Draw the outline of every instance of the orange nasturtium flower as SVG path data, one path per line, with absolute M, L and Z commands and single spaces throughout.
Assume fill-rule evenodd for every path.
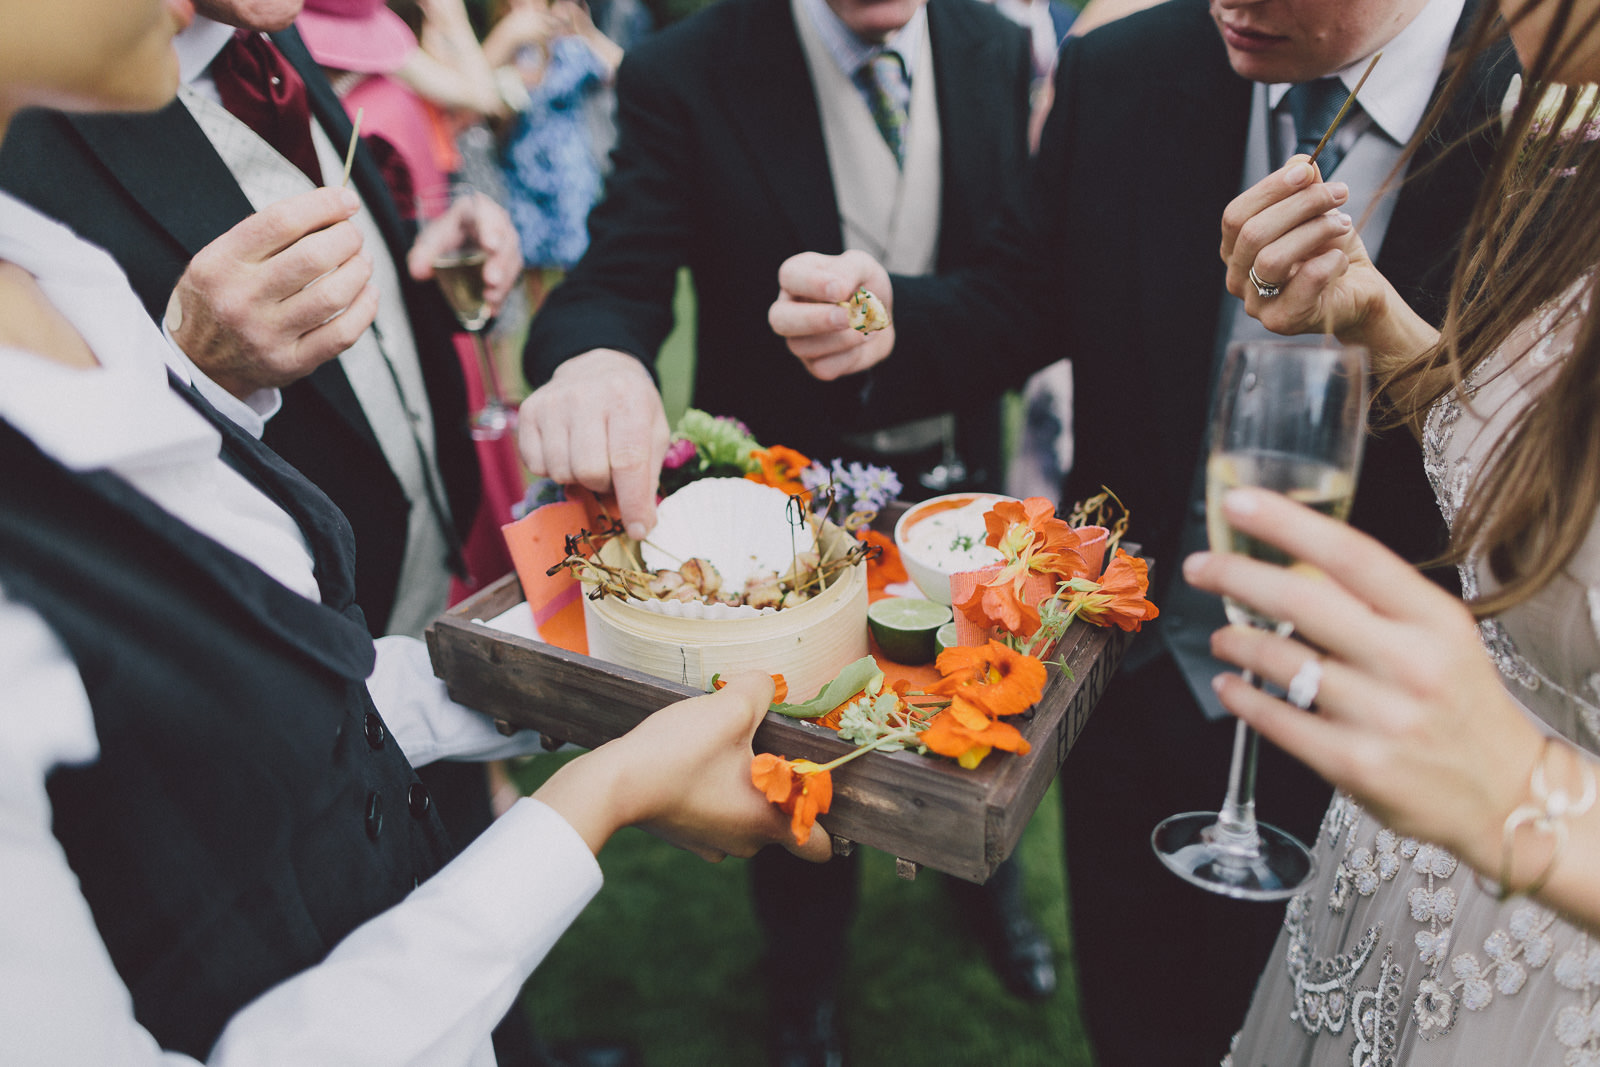
M 760 464 L 760 471 L 746 474 L 747 479 L 778 488 L 790 496 L 805 494 L 806 490 L 800 479 L 801 472 L 810 467 L 812 460 L 794 449 L 779 445 L 755 450 L 750 455 Z
M 901 559 L 899 551 L 892 538 L 878 531 L 863 528 L 855 535 L 866 544 L 878 547 L 883 551 L 874 559 L 868 561 L 867 570 L 869 591 L 881 590 L 888 584 L 907 581 L 909 577 Z
M 928 692 L 969 701 L 992 717 L 1020 714 L 1042 697 L 1048 674 L 1039 659 L 1016 651 L 992 639 L 982 646 L 948 648 L 939 655 L 936 665 L 944 677 L 927 687 Z
M 1132 556 L 1119 548 L 1098 583 L 1083 583 L 1087 588 L 1074 591 L 1068 602 L 1069 610 L 1074 610 L 1079 617 L 1099 626 L 1115 625 L 1125 631 L 1139 631 L 1143 622 L 1159 617 L 1159 609 L 1147 599 L 1148 585 L 1148 564 L 1144 559 Z
M 950 707 L 935 716 L 919 738 L 930 751 L 955 758 L 961 767 L 971 770 L 977 767 L 993 748 L 1024 754 L 1031 750 L 1030 744 L 1013 725 L 991 719 L 984 711 L 971 705 L 960 696 L 955 696 Z
M 986 544 L 999 549 L 1007 562 L 1021 562 L 1025 571 L 1059 574 L 1063 579 L 1088 572 L 1088 564 L 1080 549 L 1082 538 L 1066 521 L 1055 516 L 1054 505 L 1045 497 L 1033 497 L 1020 501 L 997 502 L 984 516 L 987 533 Z
M 773 703 L 783 703 L 788 697 L 788 687 L 785 676 L 781 673 L 770 675 L 774 683 L 774 690 Z M 715 674 L 711 681 L 713 690 L 721 691 L 728 683 L 720 674 Z
M 1031 603 L 1025 587 L 1031 575 L 1051 575 L 1059 582 L 1087 576 L 1089 567 L 1081 550 L 1082 536 L 1054 514 L 1054 505 L 1044 498 L 1036 497 L 1021 501 L 1006 501 L 995 504 L 984 516 L 987 532 L 986 543 L 1000 551 L 1004 561 L 998 573 L 987 581 L 976 586 L 969 595 L 954 606 L 981 627 L 997 627 L 1019 637 L 1031 637 L 1041 625 L 1036 603 Z
M 818 816 L 827 812 L 831 804 L 832 788 L 830 772 L 807 760 L 788 760 L 780 756 L 763 753 L 754 757 L 751 767 L 752 783 L 772 802 L 791 815 L 791 829 L 797 843 L 803 845 L 808 841 Z

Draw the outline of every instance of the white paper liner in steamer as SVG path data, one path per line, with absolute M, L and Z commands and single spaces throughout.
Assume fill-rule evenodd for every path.
M 711 561 L 721 576 L 723 589 L 742 593 L 749 577 L 766 572 L 787 573 L 796 554 L 813 548 L 813 534 L 808 524 L 790 527 L 788 497 L 781 490 L 744 479 L 712 478 L 693 482 L 662 500 L 657 509 L 658 523 L 639 551 L 648 570 L 676 569 L 693 556 Z M 775 613 L 776 609 L 706 603 L 699 601 L 650 600 L 635 603 L 643 610 L 672 617 L 695 619 L 748 619 Z

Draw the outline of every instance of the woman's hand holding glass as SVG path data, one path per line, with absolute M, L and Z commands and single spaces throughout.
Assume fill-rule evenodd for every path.
M 1539 757 L 1543 734 L 1504 691 L 1499 674 L 1481 646 L 1472 617 L 1463 604 L 1373 539 L 1277 494 L 1239 488 L 1223 500 L 1229 522 L 1239 530 L 1277 546 L 1301 563 L 1285 569 L 1235 554 L 1198 553 L 1184 562 L 1184 577 L 1194 586 L 1224 595 L 1293 625 L 1296 639 L 1245 626 L 1229 626 L 1212 637 L 1214 655 L 1285 688 L 1314 656 L 1322 665 L 1314 712 L 1300 709 L 1229 674 L 1217 677 L 1217 690 L 1226 708 L 1355 798 L 1387 827 L 1443 845 L 1490 879 L 1498 877 L 1504 824 L 1509 812 L 1527 799 L 1530 771 Z

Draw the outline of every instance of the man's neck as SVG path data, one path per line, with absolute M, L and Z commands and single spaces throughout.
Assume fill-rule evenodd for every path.
M 174 41 L 180 64 L 180 79 L 183 84 L 189 84 L 204 75 L 215 58 L 235 32 L 233 27 L 197 14 L 191 25 L 179 34 Z

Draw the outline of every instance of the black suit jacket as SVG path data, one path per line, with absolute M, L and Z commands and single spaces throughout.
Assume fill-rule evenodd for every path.
M 184 106 L 176 101 L 153 115 L 73 115 L 31 111 L 16 119 L 0 153 L 0 187 L 64 222 L 117 259 L 152 316 L 160 321 L 175 283 L 197 251 L 253 212 L 248 199 Z M 394 601 L 404 548 L 409 505 L 339 362 L 331 361 L 282 391 L 282 409 L 268 424 L 263 440 L 331 497 L 353 524 L 357 547 L 357 599 L 374 634 L 382 634 Z M 376 220 L 401 277 L 434 418 L 438 461 L 453 522 L 447 525 L 447 541 L 456 545 L 474 517 L 481 488 L 476 457 L 466 426 L 465 387 L 451 338 L 456 322 L 433 285 L 410 282 L 404 259 L 414 233 L 397 211 L 375 162 L 364 149 L 358 151 L 351 179 Z M 335 145 L 348 144 L 352 125 L 330 86 L 292 28 L 274 36 L 281 50 L 306 80 L 313 113 Z
M 683 22 L 650 37 L 628 53 L 617 80 L 619 138 L 606 197 L 590 216 L 591 248 L 535 318 L 524 357 L 530 381 L 543 383 L 562 361 L 595 347 L 616 348 L 652 363 L 672 324 L 673 291 L 679 266 L 691 268 L 698 299 L 698 359 L 694 395 L 696 406 L 745 419 L 759 439 L 827 456 L 859 398 L 853 385 L 827 385 L 810 378 L 766 324 L 780 263 L 806 249 L 842 251 L 840 219 L 814 93 L 787 0 L 722 0 Z M 975 0 L 929 0 L 927 10 L 942 138 L 943 185 L 938 265 L 948 270 L 970 259 L 1007 193 L 1018 188 L 1026 157 L 1027 94 L 1031 67 L 1024 33 Z
M 1056 97 L 1027 191 L 979 266 L 951 277 L 894 280 L 897 343 L 894 355 L 870 373 L 879 409 L 928 408 L 985 380 L 1002 387 L 1053 358 L 1074 359 L 1076 459 L 1063 498 L 1078 500 L 1108 485 L 1131 507 L 1135 537 L 1166 566 L 1158 568 L 1156 598 L 1176 570 L 1178 541 L 1207 417 L 1209 377 L 1224 289 L 1224 268 L 1218 253 L 1222 211 L 1241 186 L 1252 86 L 1233 72 L 1204 0 L 1172 0 L 1068 42 L 1058 71 Z M 1408 303 L 1436 323 L 1441 317 L 1457 245 L 1492 146 L 1481 136 L 1439 158 L 1442 150 L 1496 112 L 1514 63 L 1507 51 L 1486 63 L 1468 99 L 1460 100 L 1410 168 L 1377 262 Z M 1414 562 L 1430 558 L 1444 547 L 1445 531 L 1423 471 L 1420 450 L 1407 432 L 1394 429 L 1369 442 L 1351 521 Z

